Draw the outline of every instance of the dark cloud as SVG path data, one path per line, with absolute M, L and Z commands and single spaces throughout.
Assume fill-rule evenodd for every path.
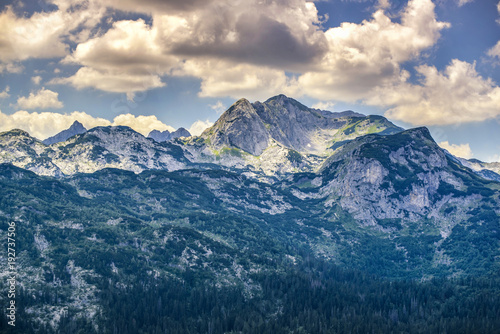
M 214 0 L 106 0 L 102 3 L 114 8 L 126 11 L 148 13 L 172 13 L 172 11 L 191 11 L 207 5 Z
M 327 43 L 323 35 L 316 35 L 302 34 L 297 36 L 287 25 L 261 14 L 242 14 L 237 20 L 233 31 L 220 24 L 213 24 L 210 30 L 197 34 L 200 38 L 193 40 L 185 41 L 172 45 L 172 53 L 182 56 L 195 57 L 215 56 L 241 62 L 253 64 L 270 66 L 280 68 L 295 68 L 299 69 L 310 65 L 313 61 L 322 57 L 327 52 Z M 310 42 L 307 37 L 312 37 Z M 228 34 L 233 34 L 230 38 Z

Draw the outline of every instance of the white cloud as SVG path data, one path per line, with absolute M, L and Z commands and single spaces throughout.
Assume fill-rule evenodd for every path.
M 385 86 L 378 87 L 367 103 L 379 106 L 388 106 L 391 108 L 385 113 L 385 117 L 410 123 L 414 125 L 444 125 L 483 121 L 494 118 L 500 115 L 500 87 L 496 86 L 491 79 L 485 79 L 476 72 L 475 65 L 454 59 L 442 73 L 432 66 L 424 65 L 415 68 L 421 77 L 420 84 L 416 85 L 403 81 Z
M 22 129 L 28 132 L 33 136 L 42 140 L 70 127 L 72 123 L 76 120 L 80 121 L 87 129 L 97 126 L 103 126 L 110 125 L 109 121 L 102 118 L 95 118 L 83 112 L 78 112 L 76 111 L 70 114 L 62 114 L 50 112 L 40 112 L 42 113 L 23 111 L 18 111 L 13 114 L 7 115 L 0 112 L 0 131 L 8 131 L 15 128 Z
M 9 90 L 10 92 L 10 88 L 9 86 L 5 86 L 7 87 L 3 90 L 5 91 L 0 92 L 0 99 L 2 99 L 10 97 Z
M 459 157 L 467 159 L 469 159 L 473 157 L 472 151 L 468 143 L 464 144 L 451 144 L 447 141 L 444 141 L 437 144 L 442 148 L 446 150 L 453 155 Z
M 31 80 L 35 85 L 39 85 L 42 79 L 42 77 L 40 76 L 35 76 L 31 78 Z
M 226 96 L 238 99 L 242 97 L 252 100 L 261 100 L 280 93 L 284 93 L 291 96 L 296 96 L 297 88 L 293 78 L 289 79 L 283 71 L 254 65 L 229 62 L 226 60 L 210 59 L 208 60 L 189 60 L 184 63 L 182 69 L 174 72 L 175 75 L 187 75 L 202 78 L 200 96 L 203 97 L 224 97 Z
M 500 1 L 497 5 L 497 11 L 500 15 Z M 497 19 L 496 21 L 499 25 L 500 23 L 500 19 Z
M 165 86 L 165 76 L 191 76 L 201 80 L 200 97 L 244 97 L 254 100 L 261 100 L 280 93 L 296 97 L 305 95 L 324 101 L 361 102 L 389 109 L 387 116 L 416 124 L 445 124 L 485 120 L 499 115 L 498 88 L 491 80 L 482 78 L 471 64 L 455 61 L 443 72 L 438 72 L 434 67 L 425 65 L 415 68 L 422 78 L 419 84 L 409 84 L 410 74 L 401 67 L 410 60 L 421 60 L 425 52 L 437 44 L 441 31 L 451 25 L 437 20 L 434 3 L 430 0 L 410 0 L 397 18 L 385 12 L 395 8 L 390 0 L 378 0 L 371 18 L 360 23 L 345 23 L 324 31 L 315 3 L 302 0 L 276 1 L 244 0 L 119 0 L 50 0 L 59 10 L 36 13 L 30 17 L 17 17 L 9 6 L 0 15 L 0 31 L 8 32 L 0 37 L 0 72 L 23 71 L 20 62 L 29 58 L 63 57 L 62 63 L 81 66 L 73 75 L 52 79 L 49 84 L 70 84 L 78 89 L 93 88 L 106 92 L 125 93 L 130 101 L 137 93 Z M 106 7 L 150 14 L 151 22 L 140 19 L 113 22 L 113 17 L 107 16 L 112 28 L 96 27 L 107 15 Z M 500 43 L 487 52 L 493 58 L 500 59 Z M 456 0 L 460 6 L 472 0 Z M 76 46 L 70 54 L 68 44 Z M 500 14 L 500 1 L 497 6 Z
M 449 24 L 437 21 L 434 10 L 435 6 L 430 0 L 410 0 L 401 17 L 401 23 L 394 22 L 380 9 L 375 12 L 371 20 L 366 20 L 359 24 L 351 23 L 342 23 L 340 27 L 332 28 L 325 32 L 329 47 L 328 51 L 315 70 L 311 70 L 299 77 L 298 82 L 301 90 L 310 96 L 323 100 L 338 100 L 352 102 L 370 97 L 372 88 L 381 85 L 402 80 L 407 76 L 406 72 L 401 70 L 400 64 L 411 59 L 416 58 L 425 50 L 433 46 L 440 36 L 440 30 L 447 28 Z
M 17 106 L 23 109 L 42 109 L 53 108 L 58 109 L 64 106 L 62 102 L 58 98 L 58 93 L 44 88 L 43 88 L 35 93 L 31 92 L 28 97 L 22 97 L 18 98 L 17 102 Z
M 2 33 L 0 36 L 0 62 L 6 64 L 10 64 L 14 61 L 21 61 L 30 58 L 45 58 L 62 57 L 67 53 L 69 48 L 64 39 L 68 37 L 71 41 L 71 32 L 75 33 L 83 28 L 90 28 L 95 26 L 104 14 L 105 8 L 99 4 L 97 0 L 86 1 L 82 0 L 66 1 L 51 1 L 58 6 L 59 10 L 43 12 L 35 12 L 31 17 L 18 17 L 9 5 L 0 14 L 0 30 Z
M 458 6 L 460 7 L 466 4 L 475 1 L 473 0 L 457 0 L 458 2 Z
M 141 115 L 139 116 L 135 116 L 131 114 L 123 114 L 115 117 L 111 125 L 115 126 L 120 125 L 128 126 L 132 128 L 136 131 L 146 136 L 153 130 L 163 131 L 167 130 L 171 132 L 176 131 L 173 127 L 166 125 L 162 122 L 158 120 L 156 116 L 145 116 Z
M 192 136 L 199 136 L 204 130 L 212 126 L 214 123 L 208 120 L 204 121 L 198 120 L 192 124 L 188 130 Z
M 335 104 L 335 102 L 331 101 L 321 101 L 316 103 L 311 107 L 313 108 L 323 110 L 333 111 Z
M 18 74 L 22 72 L 24 69 L 24 67 L 18 63 L 12 62 L 5 63 L 1 63 L 1 59 L 0 61 L 0 74 L 4 72 L 10 73 L 14 73 Z M 0 41 L 1 43 L 1 39 Z
M 0 131 L 7 131 L 16 128 L 22 129 L 29 132 L 33 136 L 42 140 L 54 135 L 57 133 L 70 127 L 76 119 L 88 129 L 98 126 L 113 126 L 122 125 L 131 127 L 136 131 L 147 136 L 152 129 L 175 131 L 173 127 L 166 125 L 157 119 L 156 116 L 136 116 L 129 114 L 124 114 L 116 116 L 112 122 L 106 119 L 94 117 L 84 112 L 75 111 L 69 114 L 63 114 L 51 112 L 40 112 L 42 113 L 23 111 L 18 111 L 10 115 L 3 114 L 0 110 Z
M 91 87 L 110 92 L 128 93 L 131 97 L 134 93 L 165 86 L 161 79 L 161 75 L 166 74 L 177 62 L 176 58 L 166 54 L 159 44 L 158 33 L 156 29 L 147 25 L 144 20 L 140 19 L 136 21 L 126 20 L 117 22 L 103 35 L 79 44 L 74 52 L 63 60 L 63 63 L 84 65 L 76 74 L 68 78 L 57 78 L 51 83 L 69 83 L 79 89 Z
M 493 58 L 497 57 L 499 61 L 500 59 L 500 41 L 498 41 L 495 46 L 490 49 L 487 51 L 487 55 Z
M 209 105 L 211 109 L 215 111 L 217 114 L 221 114 L 227 109 L 222 102 L 222 101 L 218 100 L 214 105 Z
M 68 78 L 55 78 L 48 83 L 53 84 L 65 84 L 69 83 L 78 89 L 88 88 L 90 87 L 109 92 L 122 93 L 128 93 L 129 98 L 133 93 L 165 86 L 158 75 L 140 74 L 133 74 L 119 73 L 111 71 L 101 71 L 87 67 L 83 67 L 78 70 L 76 74 Z

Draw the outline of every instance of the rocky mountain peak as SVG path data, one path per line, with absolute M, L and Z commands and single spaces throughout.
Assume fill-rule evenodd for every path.
M 219 119 L 214 125 L 202 134 L 202 138 L 209 142 L 215 149 L 219 149 L 223 146 L 236 147 L 254 155 L 259 155 L 273 143 L 301 152 L 319 154 L 324 154 L 336 140 L 352 139 L 357 136 L 369 133 L 378 133 L 390 129 L 387 134 L 398 132 L 402 130 L 382 117 L 372 118 L 351 111 L 343 113 L 333 113 L 307 107 L 299 102 L 282 94 L 270 98 L 263 102 L 250 103 L 247 99 L 241 99 L 234 103 Z M 337 132 L 344 131 L 343 127 L 348 132 L 344 135 L 334 138 Z M 352 129 L 347 128 L 353 123 Z
M 83 125 L 83 124 L 76 120 L 75 120 L 71 126 L 70 126 L 69 130 L 78 131 L 86 131 L 86 129 Z
M 170 131 L 166 130 L 162 132 L 158 130 L 154 130 L 152 131 L 148 134 L 148 138 L 151 138 L 158 142 L 163 142 L 175 139 L 175 138 L 184 137 L 190 137 L 191 135 L 187 129 L 186 131 L 186 129 L 182 127 L 171 133 Z
M 81 134 L 86 132 L 87 130 L 79 121 L 75 120 L 71 126 L 67 129 L 62 131 L 55 135 L 44 140 L 43 143 L 46 145 L 50 145 L 61 142 L 65 141 L 70 138 L 76 135 Z

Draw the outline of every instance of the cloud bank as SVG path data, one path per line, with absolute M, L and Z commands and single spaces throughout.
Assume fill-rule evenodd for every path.
M 29 17 L 19 16 L 8 5 L 0 15 L 0 30 L 7 32 L 0 37 L 0 72 L 23 71 L 22 62 L 31 58 L 55 58 L 61 67 L 70 65 L 75 67 L 73 74 L 52 73 L 55 77 L 46 79 L 51 86 L 50 92 L 56 93 L 58 84 L 70 85 L 78 89 L 92 89 L 112 93 L 126 93 L 131 100 L 136 93 L 164 87 L 169 76 L 192 77 L 200 80 L 199 97 L 265 99 L 280 92 L 297 98 L 307 96 L 323 102 L 356 102 L 387 109 L 386 116 L 416 125 L 428 125 L 475 122 L 500 116 L 499 91 L 497 84 L 477 72 L 474 64 L 452 59 L 444 71 L 425 64 L 427 53 L 437 46 L 443 30 L 450 27 L 450 23 L 438 21 L 432 0 L 410 0 L 397 14 L 389 13 L 394 5 L 390 0 L 379 1 L 370 18 L 359 23 L 346 22 L 327 30 L 322 26 L 327 18 L 320 15 L 314 2 L 302 0 L 276 1 L 244 0 L 171 0 L 103 0 L 50 0 L 57 10 L 36 13 Z M 39 92 L 19 99 L 18 104 L 22 109 L 58 107 L 56 99 L 44 105 Z M 116 19 L 116 10 L 141 13 L 149 18 Z M 500 47 L 498 43 L 486 52 L 491 58 L 500 59 Z M 414 70 L 418 77 L 414 77 L 405 68 L 411 60 L 418 64 Z M 460 0 L 456 3 L 461 6 L 470 1 Z M 34 77 L 35 84 L 42 80 Z
M 68 114 L 62 114 L 51 112 L 30 112 L 22 110 L 10 115 L 6 115 L 0 111 L 0 131 L 7 131 L 17 128 L 27 131 L 31 135 L 41 140 L 45 139 L 57 133 L 70 127 L 76 119 L 88 129 L 98 126 L 116 126 L 121 125 L 128 126 L 140 133 L 146 136 L 153 130 L 165 131 L 164 130 L 174 131 L 174 128 L 158 120 L 156 116 L 135 116 L 131 114 L 122 114 L 115 117 L 112 121 L 102 118 L 92 116 L 84 112 L 75 111 Z

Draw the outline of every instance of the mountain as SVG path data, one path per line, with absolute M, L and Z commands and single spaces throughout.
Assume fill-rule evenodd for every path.
M 0 162 L 8 162 L 20 167 L 31 170 L 41 175 L 63 176 L 63 174 L 60 169 L 47 154 L 47 146 L 37 139 L 31 136 L 25 131 L 17 129 L 0 133 Z
M 313 309 L 330 330 L 340 322 L 348 329 L 358 318 L 352 318 L 353 310 L 386 331 L 404 332 L 414 321 L 421 321 L 422 325 L 455 331 L 465 322 L 483 333 L 495 333 L 500 307 L 496 278 L 500 255 L 499 238 L 500 184 L 481 178 L 446 155 L 433 140 L 426 128 L 417 128 L 386 136 L 374 135 L 361 136 L 345 144 L 326 160 L 317 172 L 297 172 L 273 183 L 262 182 L 241 172 L 197 168 L 173 171 L 145 170 L 139 173 L 111 168 L 60 178 L 45 177 L 8 164 L 0 164 L 0 229 L 7 231 L 9 221 L 15 221 L 18 240 L 19 281 L 24 284 L 19 297 L 25 307 L 20 322 L 32 332 L 43 325 L 66 333 L 77 322 L 89 333 L 98 333 L 120 328 L 119 332 L 154 332 L 154 327 L 176 333 L 186 331 L 203 332 L 215 312 L 221 312 L 221 326 L 230 330 L 244 331 L 244 323 L 261 333 L 266 328 L 288 328 L 291 317 L 313 332 L 323 333 L 306 320 L 306 313 Z M 110 140 L 118 135 L 138 136 L 129 128 L 98 128 L 85 134 Z M 122 148 L 130 147 L 131 142 L 108 143 Z M 131 318 L 121 316 L 129 307 L 135 310 Z M 490 315 L 479 312 L 481 304 L 492 310 Z M 7 289 L 6 280 L 1 280 L 0 288 Z M 468 278 L 461 281 L 447 280 L 454 277 Z M 261 319 L 261 328 L 253 319 Z M 371 331 L 363 327 L 359 332 Z
M 201 136 L 214 148 L 219 149 L 224 146 L 237 148 L 256 156 L 262 155 L 264 151 L 272 145 L 277 144 L 299 152 L 322 154 L 330 148 L 336 141 L 350 139 L 369 133 L 381 133 L 388 134 L 403 131 L 382 117 L 375 119 L 368 119 L 363 115 L 349 111 L 341 113 L 334 113 L 308 108 L 297 101 L 283 95 L 279 95 L 269 99 L 263 103 L 259 102 L 251 103 L 245 99 L 239 100 L 228 109 L 211 128 L 205 130 Z
M 380 116 L 363 116 L 352 112 L 334 113 L 309 108 L 281 94 L 262 103 L 239 100 L 199 137 L 182 138 L 160 143 L 127 127 L 97 127 L 48 147 L 22 130 L 0 133 L 0 206 L 0 229 L 7 234 L 15 224 L 18 293 L 16 299 L 19 333 L 81 332 L 86 333 L 278 333 L 463 332 L 496 333 L 500 325 L 499 269 L 500 265 L 500 183 L 485 179 L 440 148 L 425 127 L 403 130 Z M 9 290 L 7 267 L 0 270 L 0 289 Z M 7 332 L 7 316 L 0 320 L 0 332 Z M 7 294 L 0 294 L 0 303 L 9 303 Z
M 491 180 L 498 181 L 500 182 L 500 163 L 498 162 L 489 163 L 483 162 L 477 159 L 467 159 L 456 157 L 456 158 L 462 165 L 471 169 L 484 178 Z
M 238 101 L 229 108 L 212 127 L 208 129 L 199 137 L 191 137 L 186 129 L 180 128 L 172 133 L 151 132 L 148 139 L 127 127 L 97 127 L 63 141 L 45 147 L 40 143 L 35 151 L 26 151 L 22 146 L 18 148 L 22 153 L 18 159 L 10 155 L 1 155 L 0 162 L 12 163 L 17 166 L 52 176 L 70 175 L 81 172 L 91 173 L 104 168 L 118 168 L 138 172 L 150 169 L 163 169 L 171 171 L 192 166 L 212 168 L 216 165 L 229 170 L 243 170 L 257 177 L 280 177 L 293 171 L 312 172 L 320 168 L 322 162 L 337 149 L 355 138 L 371 133 L 385 135 L 403 131 L 382 116 L 365 116 L 349 111 L 335 113 L 308 108 L 297 101 L 282 95 L 268 99 L 265 103 L 256 102 L 252 104 L 244 99 Z M 169 141 L 163 141 L 168 136 Z
M 179 146 L 169 143 L 158 143 L 152 139 L 148 139 L 130 128 L 125 126 L 96 127 L 85 132 L 71 137 L 65 141 L 48 146 L 30 136 L 27 132 L 16 130 L 0 134 L 1 162 L 8 162 L 20 167 L 31 170 L 43 175 L 59 176 L 93 172 L 105 168 L 118 168 L 138 172 L 149 169 L 159 169 L 174 170 L 184 168 L 189 162 L 185 157 L 183 151 Z
M 64 130 L 57 134 L 42 141 L 45 145 L 51 145 L 55 143 L 63 142 L 72 137 L 78 134 L 82 134 L 86 132 L 87 130 L 81 123 L 75 120 L 73 124 L 68 129 Z
M 171 140 L 176 138 L 185 137 L 190 137 L 191 135 L 187 129 L 186 131 L 186 129 L 182 127 L 171 133 L 167 130 L 161 132 L 157 130 L 154 130 L 149 133 L 148 138 L 151 138 L 158 142 L 162 142 Z

